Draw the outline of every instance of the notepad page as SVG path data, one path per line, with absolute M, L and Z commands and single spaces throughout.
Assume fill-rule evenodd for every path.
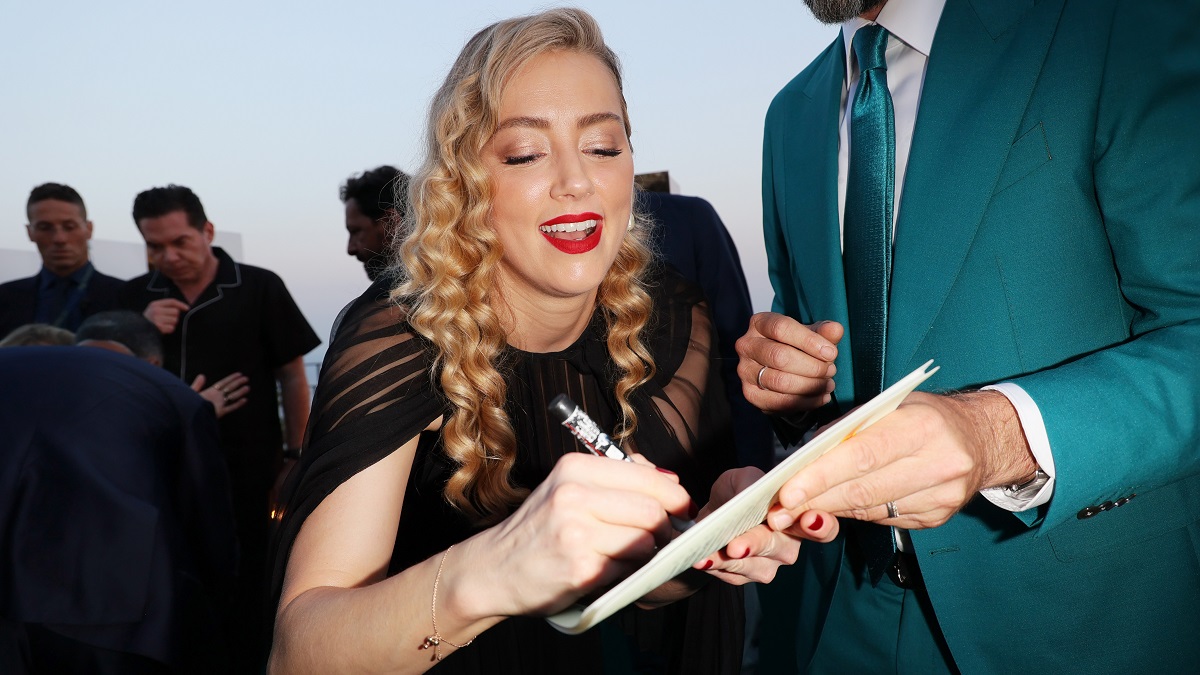
M 843 441 L 896 409 L 903 399 L 938 370 L 930 360 L 871 400 L 840 419 L 806 444 L 800 447 L 768 473 L 664 547 L 641 568 L 585 607 L 578 604 L 547 618 L 556 629 L 569 634 L 581 633 L 693 566 L 697 562 L 723 547 L 731 540 L 763 522 L 781 487 L 800 470 Z

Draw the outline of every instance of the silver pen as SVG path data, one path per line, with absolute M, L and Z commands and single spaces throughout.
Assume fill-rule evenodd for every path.
M 611 439 L 582 409 L 564 394 L 559 394 L 550 402 L 548 409 L 580 442 L 589 451 L 595 455 L 628 462 L 632 462 L 631 458 L 625 453 Z M 669 520 L 677 531 L 683 532 L 695 524 L 695 520 L 684 520 L 668 513 Z

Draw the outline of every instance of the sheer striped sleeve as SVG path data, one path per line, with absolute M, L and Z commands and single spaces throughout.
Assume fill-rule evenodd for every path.
M 430 376 L 431 360 L 428 344 L 407 324 L 404 308 L 388 298 L 388 285 L 380 280 L 342 312 L 321 369 L 305 439 L 304 451 L 283 488 L 271 544 L 272 601 L 278 598 L 290 548 L 306 517 L 340 484 L 410 441 L 444 412 L 443 398 L 433 387 Z

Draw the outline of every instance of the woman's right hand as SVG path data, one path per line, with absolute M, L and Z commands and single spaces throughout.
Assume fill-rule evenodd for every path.
M 460 591 L 472 594 L 473 612 L 506 616 L 528 614 L 547 615 L 564 609 L 586 593 L 632 573 L 673 537 L 667 513 L 686 518 L 694 505 L 675 474 L 645 464 L 617 461 L 573 452 L 561 458 L 547 478 L 508 519 L 458 546 L 451 557 L 458 559 L 456 566 L 471 565 L 476 584 L 464 583 Z M 491 597 L 491 607 L 478 605 L 482 597 Z M 453 574 L 448 560 L 445 575 Z
M 582 596 L 632 572 L 673 535 L 666 513 L 685 516 L 694 505 L 674 474 L 647 465 L 572 453 L 561 458 L 546 479 L 509 518 L 395 575 L 386 576 L 396 543 L 396 531 L 418 438 L 414 438 L 395 452 L 357 473 L 335 489 L 306 519 L 292 547 L 277 617 L 271 672 L 342 672 L 348 663 L 383 664 L 382 669 L 418 673 L 428 668 L 431 656 L 420 647 L 433 632 L 434 614 L 444 653 L 510 616 L 526 614 L 548 615 L 565 608 Z

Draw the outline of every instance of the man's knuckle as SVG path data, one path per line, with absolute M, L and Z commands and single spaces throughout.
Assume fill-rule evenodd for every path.
M 810 331 L 805 335 L 804 342 L 804 350 L 810 354 L 818 354 L 821 348 L 824 344 L 824 340 L 820 335 L 815 332 Z
M 877 504 L 873 492 L 867 486 L 860 482 L 853 482 L 847 485 L 845 497 L 847 503 L 853 511 L 864 511 Z
M 871 515 L 868 509 L 854 508 L 849 510 L 849 515 L 852 519 L 864 521 L 867 521 L 871 519 Z
M 744 360 L 749 356 L 753 343 L 753 338 L 749 332 L 739 337 L 735 342 L 735 350 Z
M 851 451 L 851 458 L 855 469 L 861 474 L 866 474 L 875 470 L 879 461 L 876 450 L 870 443 L 860 442 L 853 445 Z
M 762 352 L 764 359 L 764 365 L 780 363 L 785 359 L 787 351 L 787 347 L 781 343 L 775 342 L 768 342 Z

